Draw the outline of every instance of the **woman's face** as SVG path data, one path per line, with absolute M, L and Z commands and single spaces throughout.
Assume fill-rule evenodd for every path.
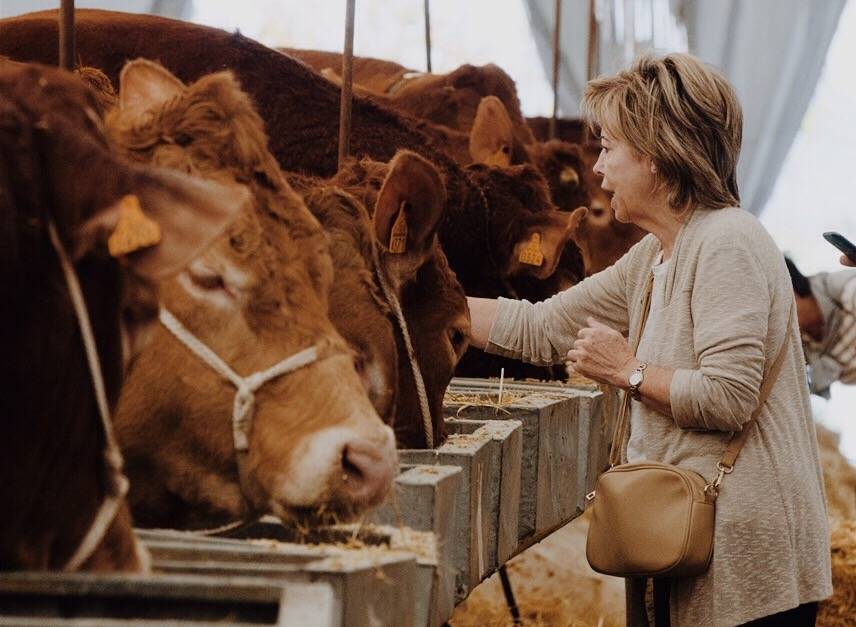
M 650 159 L 634 151 L 629 144 L 604 130 L 601 134 L 601 151 L 598 159 L 593 168 L 595 173 L 603 177 L 601 187 L 612 194 L 611 205 L 618 221 L 640 224 L 640 218 L 643 223 L 656 180 Z

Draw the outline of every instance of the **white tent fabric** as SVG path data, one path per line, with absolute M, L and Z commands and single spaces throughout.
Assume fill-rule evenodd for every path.
M 691 52 L 722 70 L 735 86 L 744 109 L 744 141 L 737 175 L 743 206 L 757 215 L 762 211 L 810 101 L 846 0 L 825 0 L 821 3 L 796 0 L 668 0 L 674 15 L 685 24 L 688 47 Z M 674 38 L 674 25 L 658 14 L 659 0 L 598 0 L 598 15 L 601 20 L 600 69 L 603 73 L 613 72 L 627 61 L 627 47 L 621 36 L 625 15 L 632 15 L 637 52 L 653 48 L 663 49 L 663 29 L 673 29 L 673 39 L 664 49 L 682 49 L 680 38 Z M 560 116 L 571 117 L 579 115 L 579 103 L 586 74 L 589 0 L 564 0 L 562 7 L 562 70 L 560 74 Z M 552 72 L 552 37 L 554 0 L 526 0 L 531 26 L 545 70 Z

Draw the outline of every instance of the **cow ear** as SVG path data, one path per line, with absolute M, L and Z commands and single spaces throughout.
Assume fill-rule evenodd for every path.
M 469 137 L 469 151 L 474 163 L 506 167 L 511 164 L 511 154 L 513 142 L 513 127 L 507 110 L 503 103 L 496 96 L 488 96 L 481 99 Z
M 120 75 L 120 87 L 119 104 L 122 111 L 131 115 L 140 115 L 163 105 L 171 99 L 183 93 L 185 86 L 180 80 L 159 64 L 145 59 L 137 59 L 126 64 Z
M 571 212 L 552 210 L 534 214 L 528 225 L 524 227 L 521 238 L 515 243 L 509 265 L 509 275 L 528 274 L 544 280 L 553 274 L 565 245 L 571 239 L 587 212 L 586 207 L 580 207 Z
M 398 152 L 389 165 L 388 172 L 379 193 L 374 210 L 373 223 L 376 237 L 381 246 L 387 253 L 387 265 L 402 284 L 410 279 L 431 254 L 437 230 L 445 208 L 446 196 L 444 183 L 436 167 L 425 159 L 411 152 Z
M 246 188 L 237 184 L 224 184 L 191 176 L 163 168 L 141 167 L 132 174 L 134 194 L 126 196 L 100 211 L 80 226 L 75 235 L 75 249 L 77 256 L 96 245 L 106 244 L 112 255 L 123 259 L 134 273 L 151 280 L 161 280 L 175 274 L 213 242 L 248 204 L 250 196 Z

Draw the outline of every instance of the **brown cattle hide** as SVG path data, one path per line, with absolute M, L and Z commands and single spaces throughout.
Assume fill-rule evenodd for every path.
M 0 406 L 3 425 L 0 476 L 4 512 L 0 520 L 0 569 L 61 569 L 76 550 L 102 502 L 107 479 L 104 458 L 105 441 L 78 324 L 57 255 L 50 242 L 46 224 L 53 221 L 76 270 L 92 325 L 109 404 L 114 405 L 121 385 L 124 353 L 122 337 L 132 340 L 156 312 L 156 293 L 150 279 L 181 267 L 212 235 L 220 233 L 235 212 L 228 204 L 244 201 L 245 195 L 148 168 L 129 166 L 109 151 L 103 132 L 98 98 L 75 76 L 53 69 L 0 61 L 0 287 L 3 303 L 0 339 L 5 354 L 0 366 L 3 383 Z M 134 192 L 143 210 L 160 225 L 162 236 L 158 245 L 127 256 L 121 265 L 107 253 L 107 237 L 117 225 L 119 200 Z M 146 564 L 133 535 L 128 507 L 123 503 L 96 549 L 82 565 L 82 570 L 141 570 Z
M 223 237 L 185 272 L 163 286 L 161 303 L 197 338 L 243 378 L 268 369 L 289 356 L 315 346 L 320 359 L 267 382 L 257 391 L 251 427 L 246 434 L 249 447 L 243 462 L 234 449 L 232 419 L 236 387 L 160 325 L 152 335 L 152 345 L 130 370 L 116 416 L 117 434 L 126 452 L 132 484 L 131 503 L 139 523 L 148 526 L 184 526 L 207 525 L 263 513 L 316 520 L 333 515 L 349 517 L 383 500 L 392 478 L 395 455 L 391 431 L 377 418 L 354 368 L 353 355 L 328 318 L 328 294 L 334 277 L 327 237 L 298 194 L 288 185 L 270 151 L 262 120 L 230 72 L 214 73 L 186 86 L 161 66 L 146 60 L 129 63 L 121 73 L 120 106 L 107 116 L 108 132 L 117 148 L 134 160 L 191 172 L 208 179 L 243 182 L 249 188 L 253 201 Z
M 125 59 L 139 57 L 156 58 L 185 82 L 225 67 L 231 68 L 253 99 L 269 130 L 271 151 L 284 169 L 328 178 L 336 171 L 340 89 L 293 59 L 236 34 L 157 17 L 82 10 L 77 13 L 78 55 L 83 63 L 101 68 L 114 80 Z M 398 149 L 411 149 L 438 166 L 446 183 L 447 209 L 438 234 L 449 263 L 467 294 L 487 296 L 508 295 L 507 280 L 517 263 L 512 238 L 537 228 L 540 214 L 554 210 L 544 180 L 530 165 L 503 169 L 478 166 L 463 169 L 447 157 L 440 146 L 403 117 L 364 98 L 354 98 L 351 149 L 356 156 L 366 156 L 383 163 L 390 160 Z M 19 58 L 56 58 L 56 12 L 45 12 L 1 21 L 0 53 Z

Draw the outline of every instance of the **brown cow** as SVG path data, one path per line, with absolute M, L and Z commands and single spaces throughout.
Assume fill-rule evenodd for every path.
M 162 306 L 250 386 L 253 378 L 292 356 L 316 350 L 300 367 L 269 379 L 251 396 L 197 353 L 163 315 L 149 347 L 129 372 L 116 417 L 117 435 L 127 455 L 132 484 L 131 504 L 142 525 L 195 526 L 270 512 L 284 519 L 313 516 L 316 510 L 347 516 L 379 503 L 386 496 L 397 462 L 391 430 L 379 420 L 354 369 L 353 356 L 327 317 L 327 299 L 333 276 L 326 236 L 296 193 L 288 185 L 268 149 L 262 121 L 229 72 L 214 73 L 186 86 L 158 64 L 142 60 L 129 63 L 121 73 L 120 105 L 106 119 L 112 142 L 131 158 L 194 173 L 214 180 L 234 180 L 248 185 L 254 202 L 213 248 L 162 288 Z M 245 414 L 239 408 L 248 404 L 247 426 L 234 434 Z
M 434 433 L 434 444 L 440 444 L 446 435 L 442 404 L 446 388 L 468 344 L 469 318 L 465 295 L 436 240 L 435 233 L 446 206 L 442 178 L 434 166 L 414 153 L 400 152 L 388 165 L 368 160 L 351 160 L 332 180 L 373 209 L 374 232 L 384 251 L 378 258 L 382 269 L 393 279 L 414 346 L 416 360 L 424 382 Z M 422 412 L 413 369 L 401 330 L 396 324 L 396 339 L 398 346 L 398 399 L 394 424 L 398 441 L 404 448 L 423 448 L 427 442 L 421 420 Z M 410 210 L 408 218 L 409 235 L 406 254 L 391 254 L 386 244 L 395 215 L 401 206 Z
M 369 58 L 355 58 L 354 63 L 354 81 L 363 85 L 365 94 L 373 94 L 380 103 L 422 119 L 427 128 L 449 128 L 451 132 L 467 132 L 474 127 L 480 102 L 486 97 L 496 97 L 507 112 L 513 131 L 514 144 L 510 155 L 511 163 L 532 163 L 547 178 L 553 202 L 561 209 L 569 210 L 586 205 L 591 211 L 582 221 L 573 239 L 581 251 L 586 275 L 594 274 L 611 265 L 644 236 L 644 231 L 633 225 L 618 223 L 610 206 L 609 196 L 600 186 L 600 178 L 591 170 L 601 147 L 588 144 L 583 124 L 572 121 L 561 121 L 557 134 L 558 139 L 548 141 L 546 118 L 525 119 L 522 115 L 514 81 L 496 65 L 477 66 L 465 65 L 447 74 L 419 74 L 392 62 Z M 341 68 L 341 54 L 282 48 L 286 53 L 302 60 L 331 80 L 338 80 L 337 68 Z M 578 257 L 570 244 L 563 254 L 567 277 L 580 274 L 580 268 L 573 267 Z M 526 290 L 543 298 L 552 295 L 551 287 L 530 284 Z M 459 140 L 447 142 L 452 156 L 459 160 L 462 153 Z
M 186 82 L 225 67 L 231 67 L 255 101 L 271 136 L 271 150 L 284 170 L 330 177 L 336 172 L 339 89 L 297 61 L 236 34 L 159 17 L 81 10 L 77 15 L 78 54 L 83 63 L 101 68 L 114 80 L 125 59 L 140 56 L 158 59 Z M 450 265 L 468 293 L 486 292 L 485 286 L 501 290 L 511 271 L 543 274 L 543 268 L 555 267 L 561 248 L 572 232 L 574 217 L 566 212 L 556 212 L 541 176 L 529 166 L 487 174 L 483 165 L 472 170 L 460 168 L 432 141 L 402 117 L 358 96 L 353 103 L 351 148 L 354 154 L 387 163 L 399 149 L 410 149 L 437 165 L 446 181 L 447 210 L 438 235 Z M 56 59 L 56 12 L 44 12 L 1 21 L 0 53 L 23 59 Z M 547 226 L 556 230 L 557 237 L 542 237 L 541 252 L 545 260 L 541 265 L 518 264 L 515 248 Z M 417 312 L 413 315 L 432 315 L 436 312 Z
M 105 438 L 75 311 L 70 301 L 69 281 L 61 268 L 58 245 L 52 245 L 49 229 L 54 225 L 63 249 L 73 263 L 94 333 L 108 404 L 115 404 L 122 380 L 123 363 L 140 349 L 144 326 L 155 321 L 157 296 L 153 282 L 174 273 L 224 229 L 248 198 L 244 189 L 194 179 L 177 173 L 124 163 L 108 150 L 96 97 L 77 77 L 54 69 L 0 61 L 0 285 L 4 301 L 0 338 L 4 353 L 0 374 L 3 380 L 0 408 L 3 424 L 0 477 L 4 507 L 0 522 L 0 570 L 23 569 L 141 570 L 147 561 L 133 535 L 129 511 L 120 491 L 110 494 L 106 487 L 121 485 L 105 462 Z M 160 228 L 160 243 L 126 256 L 121 264 L 107 253 L 107 236 L 126 220 L 135 198 L 148 218 L 147 228 Z M 97 512 L 104 512 L 104 525 L 93 525 Z M 114 254 L 133 251 L 133 246 L 113 248 Z M 94 528 L 87 550 L 82 540 Z M 157 236 L 139 244 L 157 242 Z

